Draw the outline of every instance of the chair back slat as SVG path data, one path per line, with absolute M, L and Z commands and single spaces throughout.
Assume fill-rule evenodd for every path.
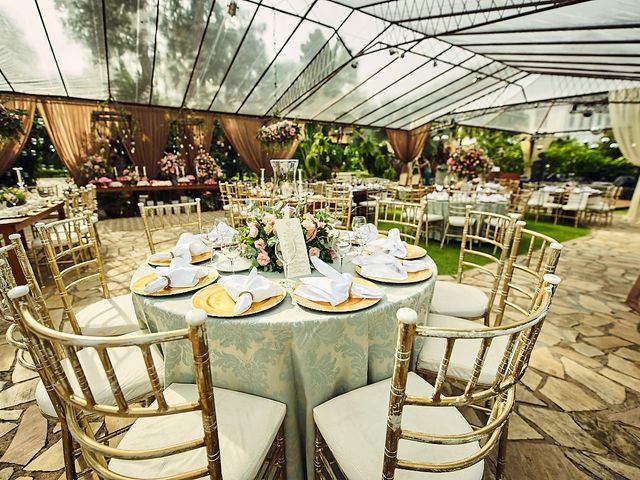
M 178 203 L 166 205 L 151 205 L 147 206 L 142 203 L 138 203 L 139 208 L 149 247 L 151 253 L 156 253 L 157 246 L 175 240 L 163 238 L 159 240 L 154 238 L 154 233 L 169 230 L 192 230 L 199 234 L 202 228 L 201 203 L 199 197 L 192 202 Z
M 401 238 L 409 244 L 418 245 L 420 240 L 423 224 L 426 214 L 426 203 L 422 202 L 410 202 L 390 200 L 378 200 L 376 203 L 375 220 L 375 224 L 380 232 L 387 232 L 392 228 L 398 228 Z

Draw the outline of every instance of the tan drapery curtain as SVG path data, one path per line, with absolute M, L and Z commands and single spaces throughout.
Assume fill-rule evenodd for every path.
M 197 113 L 190 117 L 203 120 L 200 124 L 185 124 L 180 126 L 180 130 L 177 134 L 179 138 L 178 146 L 178 150 L 186 162 L 188 173 L 195 174 L 194 160 L 196 156 L 201 149 L 208 153 L 210 151 L 213 132 L 213 126 L 216 116 L 211 114 L 201 114 Z
M 406 164 L 411 162 L 422 152 L 432 124 L 429 123 L 410 131 L 390 129 L 386 129 L 386 132 L 396 157 Z
M 636 166 L 640 166 L 640 89 L 635 88 L 633 89 L 619 90 L 609 92 L 609 110 L 614 137 L 624 157 Z M 640 179 L 639 177 L 626 219 L 633 224 L 640 224 Z
M 275 148 L 267 149 L 264 146 L 256 137 L 258 131 L 264 122 L 258 118 L 240 117 L 224 115 L 220 117 L 221 124 L 227 138 L 246 165 L 254 172 L 259 173 L 261 168 L 265 168 L 267 177 L 273 174 L 269 160 L 276 158 L 292 158 L 296 150 L 298 144 L 297 140 L 290 145 L 285 146 L 280 149 Z
M 23 149 L 25 143 L 29 136 L 31 130 L 35 112 L 36 104 L 34 100 L 29 98 L 16 98 L 5 102 L 3 105 L 8 109 L 18 109 L 25 110 L 26 114 L 22 119 L 22 127 L 24 134 L 17 140 L 8 140 L 0 145 L 0 175 L 5 173 L 8 169 L 12 167 L 16 160 L 18 155 Z
M 146 167 L 148 179 L 152 179 L 156 178 L 159 172 L 158 162 L 164 154 L 168 141 L 170 115 L 168 109 L 146 106 L 131 106 L 127 105 L 126 109 L 132 116 L 138 127 L 135 136 L 135 149 L 126 141 L 125 146 L 133 163 L 140 168 L 140 173 L 142 176 L 142 166 Z
M 83 161 L 82 157 L 91 153 L 92 144 L 91 137 L 91 112 L 95 110 L 97 105 L 66 102 L 54 100 L 41 100 L 38 104 L 38 110 L 43 119 L 46 130 L 61 160 L 74 177 L 79 178 L 79 166 Z

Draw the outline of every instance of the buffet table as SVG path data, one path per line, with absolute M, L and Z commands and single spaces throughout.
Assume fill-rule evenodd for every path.
M 426 319 L 437 275 L 437 267 L 429 257 L 425 257 L 433 274 L 429 279 L 420 283 L 384 286 L 386 297 L 368 309 L 350 313 L 321 313 L 293 305 L 289 296 L 276 307 L 257 315 L 227 319 L 208 317 L 208 331 L 211 363 L 215 386 L 248 393 L 276 400 L 286 404 L 286 450 L 289 479 L 313 478 L 314 434 L 312 412 L 314 407 L 336 396 L 391 376 L 396 338 L 396 312 L 401 306 L 416 309 L 422 319 Z M 184 316 L 191 306 L 191 294 L 168 297 L 150 297 L 133 294 L 135 308 L 143 327 L 155 332 L 185 328 Z M 195 382 L 190 345 L 186 341 L 181 344 L 173 343 L 164 350 L 166 382 Z M 135 272 L 134 279 L 150 272 L 152 267 L 144 264 Z M 353 264 L 345 262 L 345 271 L 353 272 Z M 268 278 L 282 278 L 281 274 L 265 273 Z

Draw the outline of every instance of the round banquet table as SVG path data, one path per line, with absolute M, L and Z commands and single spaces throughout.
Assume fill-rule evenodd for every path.
M 289 296 L 278 306 L 256 315 L 226 319 L 209 317 L 207 325 L 214 386 L 256 395 L 282 402 L 287 406 L 285 430 L 288 479 L 313 479 L 314 432 L 312 409 L 333 397 L 391 376 L 396 338 L 396 310 L 402 307 L 410 307 L 416 310 L 421 318 L 426 319 L 437 275 L 437 267 L 431 258 L 424 257 L 433 273 L 430 279 L 420 283 L 399 285 L 384 285 L 386 296 L 374 306 L 362 311 L 350 313 L 320 313 L 292 304 Z M 132 294 L 137 315 L 143 326 L 153 332 L 185 328 L 184 316 L 191 307 L 191 293 L 165 297 L 149 297 Z M 165 382 L 195 383 L 191 350 L 188 342 L 172 342 L 164 346 Z M 136 269 L 134 279 L 151 271 L 152 267 L 146 264 Z M 354 266 L 345 260 L 344 271 L 354 273 Z M 267 278 L 280 279 L 281 274 L 265 273 Z
M 468 202 L 460 201 L 454 203 L 461 204 L 467 204 L 472 205 L 475 210 L 501 214 L 506 215 L 509 209 L 509 205 L 507 201 L 493 202 L 485 202 L 470 200 Z M 449 210 L 449 200 L 428 200 L 427 205 L 428 213 L 440 215 L 447 219 Z

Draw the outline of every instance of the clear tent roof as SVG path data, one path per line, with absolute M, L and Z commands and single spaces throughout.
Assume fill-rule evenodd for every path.
M 634 0 L 240 0 L 25 0 L 0 2 L 0 92 L 8 92 L 155 105 L 265 117 L 277 115 L 312 120 L 381 127 L 412 129 L 445 115 L 640 86 L 640 3 Z

